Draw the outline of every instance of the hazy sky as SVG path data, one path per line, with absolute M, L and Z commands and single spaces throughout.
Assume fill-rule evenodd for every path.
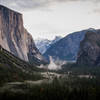
M 70 33 L 72 32 L 81 30 L 91 28 L 100 28 L 100 0 L 0 0 L 0 3 L 9 7 L 22 13 L 23 15 L 24 21 L 24 25 L 26 28 L 32 35 L 34 39 L 39 38 L 44 38 L 53 39 L 56 35 L 65 36 Z

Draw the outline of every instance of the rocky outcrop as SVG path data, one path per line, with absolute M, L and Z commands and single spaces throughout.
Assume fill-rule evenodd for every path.
M 88 31 L 85 36 L 84 40 L 81 42 L 80 47 L 79 54 L 78 52 L 77 64 L 81 65 L 96 66 L 100 65 L 100 30 L 95 31 L 97 32 Z
M 19 13 L 9 9 L 1 5 L 0 6 L 0 44 L 2 47 L 16 56 L 26 61 L 32 61 L 33 59 L 34 58 L 40 62 L 43 60 L 44 60 L 40 53 L 39 52 L 35 45 L 32 37 L 27 31 L 24 27 L 23 24 L 22 14 Z

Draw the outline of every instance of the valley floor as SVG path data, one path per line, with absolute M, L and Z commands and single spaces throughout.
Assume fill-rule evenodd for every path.
M 34 81 L 30 80 L 26 80 L 22 82 L 9 82 L 4 84 L 0 89 L 0 100 L 16 100 L 20 99 L 27 100 L 98 100 L 98 99 L 100 96 L 100 77 L 99 79 L 96 75 L 95 77 L 91 75 L 73 75 L 72 72 L 63 73 L 63 74 L 55 72 L 42 72 L 41 74 L 44 78 L 40 80 Z

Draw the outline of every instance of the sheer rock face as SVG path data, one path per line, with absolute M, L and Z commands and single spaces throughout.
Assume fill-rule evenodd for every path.
M 100 30 L 97 30 L 97 32 L 87 32 L 84 39 L 81 43 L 80 45 L 80 49 L 78 54 L 77 63 L 81 65 L 86 65 L 93 66 L 97 65 L 96 66 L 100 65 Z
M 22 14 L 18 13 L 7 8 L 1 5 L 0 6 L 0 44 L 3 48 L 7 50 L 16 56 L 17 56 L 22 59 L 26 61 L 30 61 L 30 57 L 32 61 L 32 57 L 33 58 L 37 59 L 41 61 L 43 60 L 43 58 L 39 52 L 35 45 L 32 37 L 27 31 L 24 27 L 23 24 Z

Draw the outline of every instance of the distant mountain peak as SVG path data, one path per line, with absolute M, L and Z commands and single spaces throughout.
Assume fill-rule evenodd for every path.
M 75 62 L 77 58 L 77 54 L 79 49 L 80 43 L 84 38 L 85 34 L 89 31 L 97 32 L 96 31 L 96 30 L 92 28 L 89 29 L 80 31 L 74 32 L 66 36 L 59 41 L 50 46 L 50 48 L 48 48 L 46 52 L 44 54 L 45 58 L 49 60 L 49 56 L 53 56 L 51 57 L 56 60 L 56 59 L 60 58 L 59 59 L 63 61 L 68 60 L 66 61 L 71 61 L 75 60 Z
M 53 44 L 60 40 L 62 38 L 60 36 L 56 36 L 53 40 L 43 39 L 39 39 L 35 40 L 35 43 L 37 47 L 42 54 L 44 54 L 49 47 Z

